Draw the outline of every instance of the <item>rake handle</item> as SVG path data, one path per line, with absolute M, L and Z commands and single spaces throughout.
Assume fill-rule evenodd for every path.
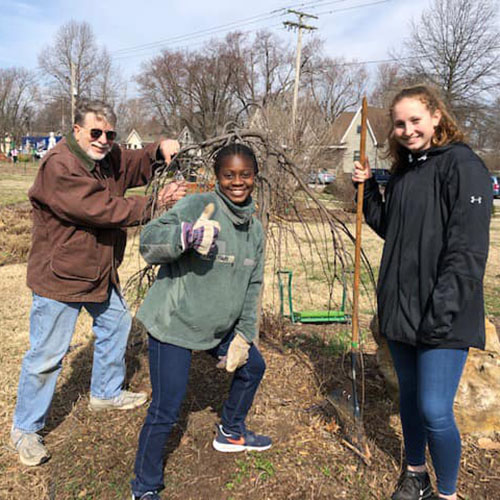
M 362 221 L 363 211 L 364 183 L 358 183 L 357 188 L 356 223 L 355 253 L 354 268 L 353 301 L 352 330 L 352 343 L 351 348 L 353 352 L 359 351 L 359 292 L 360 276 L 361 254 Z M 362 105 L 361 120 L 360 143 L 360 162 L 364 167 L 366 164 L 366 146 L 367 124 L 367 99 L 363 96 Z

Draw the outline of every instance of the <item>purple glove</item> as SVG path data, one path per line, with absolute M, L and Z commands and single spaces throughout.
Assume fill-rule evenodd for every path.
M 216 239 L 220 229 L 219 222 L 210 220 L 215 208 L 214 203 L 209 203 L 205 208 L 199 218 L 193 223 L 182 222 L 182 242 L 184 250 L 191 248 L 202 255 L 207 255 L 214 252 L 216 247 Z
M 194 229 L 194 224 L 190 223 L 182 223 L 182 233 L 183 245 L 185 249 L 192 248 L 199 253 L 206 254 L 200 251 L 203 244 L 205 233 L 205 227 L 203 226 Z M 216 239 L 220 230 L 216 227 L 213 227 L 213 236 L 207 254 L 214 253 L 216 246 Z

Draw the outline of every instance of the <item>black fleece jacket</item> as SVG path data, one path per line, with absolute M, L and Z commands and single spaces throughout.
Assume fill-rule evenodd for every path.
M 373 178 L 365 184 L 364 213 L 367 222 L 385 241 L 377 289 L 380 332 L 389 339 L 409 344 L 449 348 L 485 347 L 484 321 L 483 279 L 489 247 L 489 226 L 493 199 L 489 173 L 480 158 L 465 144 L 459 143 L 446 146 L 433 148 L 416 155 L 409 154 L 407 164 L 392 176 L 382 197 Z

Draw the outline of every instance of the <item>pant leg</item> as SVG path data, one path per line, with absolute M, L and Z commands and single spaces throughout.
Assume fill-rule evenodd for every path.
M 249 351 L 249 357 L 246 363 L 235 371 L 230 388 L 228 399 L 225 401 L 222 412 L 221 423 L 226 431 L 236 434 L 242 434 L 246 431 L 245 420 L 253 402 L 257 390 L 263 377 L 266 367 L 265 362 L 256 346 L 252 344 Z M 227 350 L 230 342 L 234 337 L 234 333 L 231 333 L 214 349 L 208 352 L 215 357 L 223 356 L 227 354 Z
M 417 394 L 418 396 L 417 355 L 418 349 L 410 345 L 389 340 L 388 344 L 395 369 L 398 377 L 399 387 L 399 402 L 406 458 L 408 465 L 417 466 L 425 464 L 425 451 L 427 441 L 425 427 L 419 412 Z
M 437 478 L 439 493 L 450 495 L 455 493 L 461 453 L 461 439 L 455 420 L 453 410 L 453 404 L 468 352 L 466 349 L 440 349 L 420 348 L 418 357 L 419 389 L 418 399 L 420 411 L 426 431 L 428 439 L 429 448 Z
M 180 408 L 186 392 L 191 361 L 191 350 L 169 344 L 160 342 L 149 335 L 149 353 L 150 375 L 152 390 L 152 400 L 139 437 L 139 442 L 134 471 L 136 476 L 131 484 L 134 494 L 138 495 L 150 491 L 163 489 L 164 450 L 172 428 L 177 421 Z
M 113 286 L 111 288 L 108 300 L 102 303 L 85 303 L 85 307 L 93 319 L 93 328 L 96 338 L 94 348 L 93 366 L 91 380 L 91 395 L 101 399 L 110 399 L 120 394 L 126 374 L 125 357 L 127 342 L 132 322 L 131 316 L 123 296 Z
M 30 316 L 30 348 L 24 356 L 22 363 L 18 389 L 17 402 L 13 420 L 13 427 L 26 432 L 36 432 L 44 427 L 47 414 L 55 391 L 57 379 L 62 367 L 62 360 L 69 347 L 77 318 L 81 308 L 81 303 L 63 303 L 34 294 Z

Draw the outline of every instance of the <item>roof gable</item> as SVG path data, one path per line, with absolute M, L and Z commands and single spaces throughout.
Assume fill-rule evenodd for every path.
M 368 131 L 374 143 L 380 146 L 385 142 L 390 128 L 390 120 L 387 111 L 380 108 L 368 107 L 367 125 Z M 360 122 L 361 107 L 355 112 L 347 112 L 341 113 L 332 126 L 332 141 L 337 144 L 342 144 L 346 142 L 346 138 L 354 125 Z
M 131 142 L 141 143 L 142 141 L 142 139 L 138 132 L 134 129 L 132 129 L 130 133 L 128 135 L 126 139 L 125 143 L 133 143 Z

